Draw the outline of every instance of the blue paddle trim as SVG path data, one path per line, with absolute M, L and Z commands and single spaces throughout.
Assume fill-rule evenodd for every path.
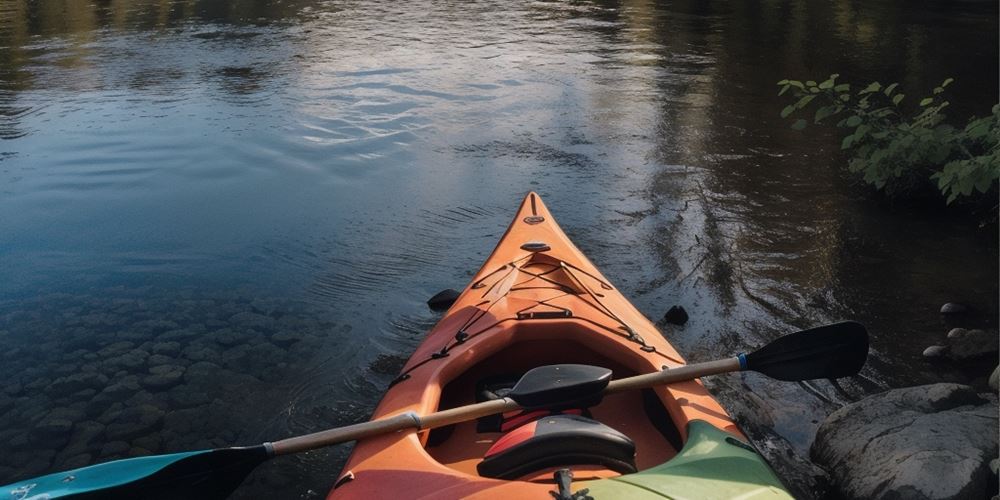
M 747 366 L 747 362 L 746 355 L 743 353 L 736 355 L 740 365 L 740 370 L 743 371 L 747 370 L 748 364 Z
M 212 452 L 212 450 L 200 451 L 134 458 L 98 464 L 68 471 L 51 474 L 0 487 L 0 492 L 9 492 L 15 498 L 43 498 L 52 499 L 81 494 L 125 484 L 150 475 L 177 461 L 195 455 Z

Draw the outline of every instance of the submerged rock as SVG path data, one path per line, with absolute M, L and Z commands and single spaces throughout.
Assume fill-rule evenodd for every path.
M 971 387 L 955 384 L 934 384 L 887 391 L 846 406 L 830 415 L 818 430 L 811 452 L 813 459 L 830 471 L 836 487 L 844 497 L 852 499 L 888 498 L 943 499 L 985 498 L 992 478 L 988 463 L 998 452 L 997 432 L 998 412 L 996 402 L 982 399 Z

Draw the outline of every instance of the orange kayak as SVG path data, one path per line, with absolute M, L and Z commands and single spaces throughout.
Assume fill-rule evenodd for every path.
M 598 402 L 583 402 L 570 408 L 525 410 L 422 432 L 408 431 L 358 441 L 328 499 L 421 498 L 553 498 L 551 492 L 569 498 L 585 489 L 592 498 L 791 498 L 778 479 L 699 380 L 612 395 Z M 564 364 L 591 365 L 611 369 L 614 379 L 679 367 L 686 362 L 658 331 L 567 238 L 537 194 L 529 193 L 507 231 L 478 273 L 409 359 L 374 412 L 373 420 L 411 411 L 421 415 L 502 396 L 522 374 L 538 366 Z M 561 469 L 572 470 L 571 481 Z

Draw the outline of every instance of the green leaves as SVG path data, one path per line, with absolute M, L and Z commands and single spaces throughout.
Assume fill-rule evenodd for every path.
M 782 109 L 781 116 L 785 118 L 816 103 L 820 103 L 812 114 L 812 121 L 817 125 L 837 115 L 836 127 L 845 130 L 840 149 L 848 152 L 848 169 L 861 175 L 866 183 L 890 192 L 904 186 L 930 181 L 935 183 L 949 203 L 963 196 L 986 192 L 994 188 L 1000 179 L 1000 103 L 992 107 L 992 115 L 970 121 L 961 129 L 946 124 L 943 111 L 950 103 L 937 98 L 954 79 L 948 78 L 929 95 L 918 101 L 919 106 L 903 106 L 905 95 L 899 91 L 898 82 L 884 86 L 878 82 L 871 82 L 853 94 L 851 84 L 836 82 L 840 75 L 834 74 L 819 83 L 815 81 L 781 80 L 779 95 L 788 94 L 793 101 Z M 806 118 L 796 118 L 790 126 L 796 130 L 803 130 L 808 123 Z

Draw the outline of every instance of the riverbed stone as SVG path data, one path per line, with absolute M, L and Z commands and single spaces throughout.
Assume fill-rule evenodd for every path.
M 175 356 L 181 352 L 181 343 L 174 341 L 165 341 L 163 342 L 158 342 L 153 344 L 150 350 L 153 354 L 157 354 L 171 356 Z
M 143 378 L 141 382 L 143 386 L 151 390 L 159 391 L 167 389 L 176 385 L 182 381 L 185 370 L 183 366 L 166 364 L 152 367 L 149 370 L 151 374 Z
M 82 372 L 58 378 L 50 384 L 48 388 L 49 392 L 57 397 L 69 395 L 88 388 L 95 389 L 103 388 L 108 383 L 108 377 L 100 373 L 88 372 Z
M 934 346 L 930 346 L 925 349 L 922 354 L 926 358 L 939 358 L 944 357 L 948 350 L 947 346 L 935 345 Z
M 904 498 L 941 500 L 986 497 L 991 476 L 988 463 L 998 452 L 997 436 L 998 410 L 995 400 L 983 399 L 969 386 L 943 383 L 887 391 L 848 405 L 831 414 L 820 427 L 811 449 L 812 459 L 829 470 L 839 493 L 847 499 L 887 499 Z
M 127 452 L 130 447 L 128 443 L 124 441 L 110 441 L 101 448 L 100 456 L 104 457 L 115 456 L 119 456 Z
M 302 340 L 304 336 L 302 333 L 294 330 L 282 330 L 273 334 L 270 339 L 273 344 L 279 347 L 287 349 L 296 343 Z
M 126 441 L 145 435 L 158 429 L 162 423 L 165 412 L 152 405 L 144 404 L 139 406 L 131 407 L 122 410 L 112 422 L 107 425 L 105 432 L 108 439 Z
M 940 313 L 946 315 L 959 314 L 967 312 L 967 306 L 959 303 L 952 303 L 950 302 L 943 305 L 940 310 Z
M 987 331 L 979 329 L 964 330 L 965 329 L 956 329 L 962 331 L 952 337 L 951 333 L 955 331 L 949 332 L 949 347 L 947 355 L 950 358 L 957 361 L 962 361 L 990 355 L 995 355 L 1000 349 L 1000 335 L 995 331 Z
M 274 318 L 249 311 L 243 311 L 235 314 L 229 317 L 230 324 L 238 325 L 242 328 L 250 328 L 261 331 L 266 331 L 272 329 L 274 324 Z
M 64 460 L 59 463 L 59 468 L 65 470 L 75 469 L 89 465 L 93 459 L 92 455 L 88 453 L 84 453 L 70 457 Z

